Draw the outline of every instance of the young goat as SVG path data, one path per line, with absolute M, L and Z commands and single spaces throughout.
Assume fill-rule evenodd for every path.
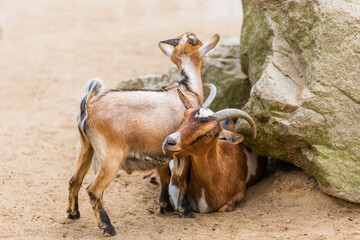
M 78 206 L 78 193 L 84 177 L 88 171 L 94 154 L 100 163 L 100 167 L 93 182 L 87 188 L 94 214 L 99 227 L 104 230 L 104 235 L 114 235 L 115 231 L 103 206 L 102 201 L 103 191 L 112 180 L 121 166 L 129 173 L 134 170 L 146 170 L 158 168 L 161 180 L 161 191 L 160 200 L 161 212 L 174 211 L 169 201 L 168 186 L 170 179 L 170 174 L 168 166 L 169 158 L 163 154 L 161 146 L 164 139 L 180 125 L 186 110 L 176 91 L 181 90 L 189 98 L 191 102 L 199 106 L 203 103 L 203 87 L 201 79 L 201 71 L 205 54 L 215 47 L 219 39 L 219 35 L 215 34 L 210 41 L 203 45 L 194 34 L 186 33 L 177 38 L 160 41 L 159 46 L 163 53 L 173 61 L 181 72 L 181 80 L 177 83 L 162 90 L 126 89 L 101 91 L 102 85 L 100 80 L 94 79 L 89 82 L 84 97 L 81 102 L 78 123 L 78 127 L 81 137 L 79 150 L 77 155 L 75 172 L 69 182 L 68 218 L 75 219 L 80 217 Z
M 243 111 L 236 109 L 225 109 L 214 113 L 205 104 L 199 108 L 189 108 L 186 112 L 182 123 L 176 132 L 168 136 L 163 144 L 163 152 L 169 155 L 175 155 L 180 158 L 191 156 L 191 166 L 187 163 L 187 169 L 182 172 L 183 178 L 189 179 L 188 186 L 188 196 L 191 208 L 194 212 L 206 213 L 215 211 L 222 212 L 232 211 L 234 207 L 244 196 L 246 187 L 256 182 L 266 170 L 267 162 L 267 158 L 263 157 L 259 157 L 249 149 L 240 144 L 244 139 L 243 135 L 236 133 L 234 123 L 230 118 L 243 118 L 250 124 L 253 132 L 253 137 L 256 138 L 256 127 L 254 122 L 250 116 Z M 169 192 L 176 207 L 177 203 L 177 188 L 179 177 L 177 173 L 172 171 Z M 179 93 L 184 102 L 189 102 L 186 97 Z M 171 169 L 173 165 L 171 161 L 170 165 Z M 211 95 L 216 96 L 213 92 Z M 191 175 L 184 177 L 187 174 Z

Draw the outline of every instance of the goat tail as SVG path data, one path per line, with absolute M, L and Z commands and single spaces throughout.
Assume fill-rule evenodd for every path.
M 96 95 L 100 92 L 103 87 L 102 79 L 98 78 L 93 78 L 87 83 L 83 97 L 80 104 L 80 112 L 78 118 L 78 124 L 79 130 L 82 136 L 85 137 L 86 135 L 85 124 L 86 126 L 86 120 L 88 115 L 87 113 L 88 105 L 92 97 Z

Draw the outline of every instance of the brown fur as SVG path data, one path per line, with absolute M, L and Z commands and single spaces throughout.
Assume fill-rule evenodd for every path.
M 180 47 L 175 48 L 173 54 L 171 58 L 172 62 L 176 64 L 179 69 L 182 63 L 181 59 L 177 56 L 187 55 L 191 60 L 194 65 L 195 63 L 196 68 L 201 69 L 202 69 L 204 63 L 204 59 L 201 59 L 199 55 L 198 49 L 203 45 L 201 41 L 199 39 L 194 47 L 192 44 L 185 44 L 178 46 Z M 181 38 L 185 36 L 188 37 L 192 33 L 186 33 L 179 36 L 179 38 Z
M 184 41 L 177 45 L 169 56 L 169 47 L 165 50 L 159 45 L 163 52 L 170 57 L 182 72 L 184 83 L 180 82 L 161 91 L 132 90 L 128 91 L 107 91 L 97 94 L 102 85 L 94 80 L 90 82 L 85 98 L 86 102 L 85 115 L 82 111 L 79 118 L 79 130 L 81 134 L 80 145 L 77 159 L 75 172 L 69 183 L 68 217 L 73 219 L 80 218 L 77 199 L 80 186 L 91 164 L 91 158 L 95 154 L 97 159 L 101 162 L 101 166 L 94 180 L 87 189 L 98 225 L 103 230 L 105 235 L 114 235 L 115 231 L 102 204 L 102 195 L 104 190 L 112 180 L 121 166 L 128 172 L 135 170 L 145 170 L 158 168 L 160 176 L 161 188 L 160 204 L 162 212 L 172 211 L 167 192 L 170 176 L 167 165 L 169 159 L 162 152 L 161 144 L 167 135 L 176 130 L 180 123 L 186 109 L 178 97 L 177 90 L 180 89 L 196 106 L 203 103 L 203 87 L 201 79 L 201 69 L 204 61 L 196 53 L 203 44 L 198 40 L 195 46 L 189 43 L 188 36 Z M 215 46 L 219 38 L 216 34 L 211 43 Z M 209 50 L 212 48 L 201 48 Z M 189 32 L 184 35 L 189 36 Z
M 177 130 L 181 135 L 181 141 L 178 146 L 172 146 L 173 150 L 181 146 L 181 150 L 176 156 L 181 157 L 191 156 L 191 168 L 189 172 L 184 171 L 184 174 L 190 174 L 190 181 L 188 185 L 188 189 L 189 197 L 197 204 L 202 196 L 202 189 L 205 189 L 205 197 L 208 208 L 208 212 L 217 211 L 221 212 L 232 211 L 234 207 L 244 196 L 246 188 L 247 166 L 247 158 L 242 148 L 241 144 L 233 144 L 223 140 L 218 139 L 220 134 L 224 129 L 215 117 L 211 116 L 204 118 L 195 118 L 196 108 L 192 108 L 187 111 L 181 125 Z M 266 168 L 266 162 L 262 159 L 263 163 L 258 165 L 257 174 L 251 181 L 256 181 L 264 172 Z M 224 128 L 235 135 L 235 125 L 231 120 Z M 198 212 L 199 209 L 192 209 Z

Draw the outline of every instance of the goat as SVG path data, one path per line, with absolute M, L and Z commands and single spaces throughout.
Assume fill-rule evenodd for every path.
M 266 170 L 267 162 L 267 158 L 258 156 L 240 143 L 245 139 L 243 135 L 236 133 L 234 123 L 230 118 L 243 118 L 249 123 L 252 129 L 254 139 L 256 136 L 256 126 L 253 120 L 246 112 L 236 109 L 227 109 L 221 110 L 215 113 L 209 109 L 207 104 L 196 108 L 191 108 L 189 101 L 183 94 L 179 93 L 183 102 L 187 103 L 187 109 L 182 123 L 179 127 L 176 132 L 168 136 L 163 144 L 163 150 L 166 154 L 183 158 L 191 155 L 191 162 L 186 165 L 187 170 L 183 172 L 183 178 L 188 179 L 188 196 L 191 209 L 196 212 L 205 213 L 216 211 L 221 212 L 232 211 L 235 205 L 244 197 L 246 186 L 250 186 L 256 182 Z M 177 206 L 177 185 L 179 182 L 179 174 L 172 169 L 172 174 L 169 188 L 169 192 L 175 206 Z M 216 92 L 216 88 L 213 88 L 211 94 L 214 99 Z M 173 167 L 172 160 L 169 165 Z
M 98 79 L 90 80 L 80 105 L 80 113 L 78 119 L 78 127 L 80 134 L 80 146 L 77 154 L 75 172 L 69 182 L 69 194 L 67 211 L 68 218 L 75 219 L 80 217 L 78 206 L 78 193 L 84 177 L 88 171 L 94 154 L 101 164 L 94 180 L 87 188 L 88 193 L 94 214 L 100 229 L 103 229 L 105 236 L 115 235 L 115 230 L 103 206 L 102 199 L 103 191 L 116 175 L 117 171 L 121 167 L 129 173 L 134 170 L 148 170 L 158 168 L 161 183 L 160 208 L 161 213 L 174 211 L 169 201 L 168 186 L 170 179 L 170 174 L 168 166 L 169 158 L 164 155 L 161 148 L 163 140 L 180 125 L 184 113 L 186 109 L 177 94 L 177 90 L 182 90 L 194 105 L 201 105 L 204 101 L 201 74 L 205 54 L 215 47 L 219 39 L 219 35 L 215 34 L 210 41 L 204 44 L 191 33 L 185 33 L 179 37 L 159 42 L 159 46 L 163 53 L 171 59 L 182 73 L 180 81 L 169 87 L 159 90 L 133 89 L 114 89 L 102 91 L 102 82 Z

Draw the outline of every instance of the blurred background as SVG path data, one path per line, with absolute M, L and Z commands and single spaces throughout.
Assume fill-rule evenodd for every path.
M 42 236 L 56 239 L 68 235 L 77 238 L 87 236 L 88 232 L 83 229 L 84 225 L 93 231 L 92 236 L 102 236 L 94 222 L 85 190 L 81 189 L 79 199 L 83 218 L 74 225 L 64 225 L 67 193 L 67 183 L 73 172 L 78 134 L 75 121 L 78 110 L 78 101 L 88 80 L 97 76 L 101 77 L 107 87 L 114 87 L 123 79 L 149 73 L 164 74 L 172 65 L 171 61 L 163 55 L 157 45 L 160 40 L 177 36 L 185 32 L 193 32 L 203 41 L 207 41 L 215 33 L 219 33 L 222 39 L 240 36 L 242 17 L 241 0 L 201 0 L 197 1 L 183 0 L 106 0 L 102 1 L 86 0 L 56 1 L 35 0 L 17 1 L 0 0 L 0 146 L 0 222 L 5 223 L 0 226 L 0 238 L 26 236 Z M 117 222 L 124 218 L 124 211 L 129 211 L 139 216 L 146 214 L 151 223 L 156 217 L 145 210 L 150 206 L 157 212 L 158 189 L 141 181 L 141 173 L 136 173 L 130 176 L 121 172 L 124 176 L 119 187 L 115 182 L 108 190 L 108 208 L 119 209 L 118 213 L 112 212 Z M 84 187 L 92 180 L 93 174 L 91 170 L 84 182 Z M 149 193 L 144 197 L 138 198 L 143 190 Z M 138 228 L 128 228 L 129 234 Z M 149 227 L 146 231 L 153 232 L 153 228 Z M 135 224 L 140 222 L 130 218 Z M 169 220 L 164 218 L 164 225 Z
M 159 40 L 179 35 L 186 31 L 195 33 L 200 39 L 205 41 L 215 33 L 219 33 L 222 39 L 233 37 L 239 37 L 242 19 L 241 0 L 226 0 L 222 1 L 210 0 L 189 1 L 191 0 L 175 1 L 157 0 L 153 1 L 139 0 L 71 1 L 44 1 L 40 0 L 24 1 L 12 1 L 0 0 L 0 20 L 1 32 L 0 55 L 7 57 L 0 62 L 1 77 L 24 84 L 31 78 L 46 78 L 47 82 L 54 78 L 59 80 L 68 79 L 83 83 L 93 76 L 102 76 L 106 82 L 117 81 L 122 78 L 150 72 L 162 73 L 167 70 L 171 64 L 169 60 L 161 54 L 157 46 Z

